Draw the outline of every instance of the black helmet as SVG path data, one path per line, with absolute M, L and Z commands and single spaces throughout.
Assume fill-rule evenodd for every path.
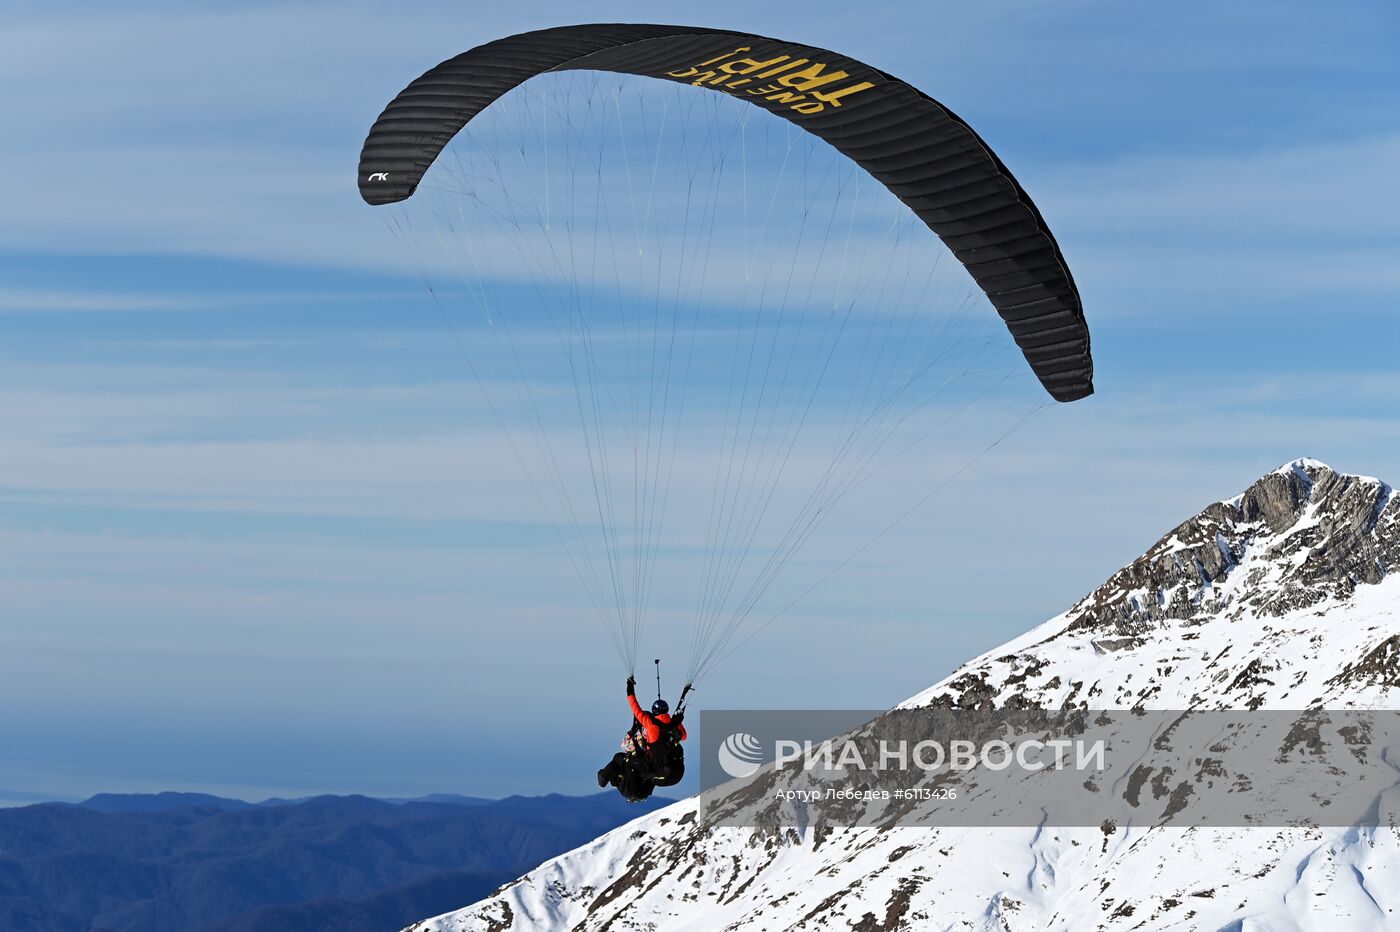
M 651 715 L 657 716 L 669 713 L 669 704 L 663 699 L 658 699 L 651 705 Z

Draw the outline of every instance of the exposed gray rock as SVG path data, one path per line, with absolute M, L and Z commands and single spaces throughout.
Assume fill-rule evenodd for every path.
M 1259 479 L 1237 498 L 1211 505 L 1167 534 L 1137 560 L 1115 573 L 1109 580 L 1073 607 L 1066 631 L 1097 630 L 1108 636 L 1095 642 L 1101 650 L 1122 649 L 1125 643 L 1112 638 L 1130 638 L 1172 621 L 1188 625 L 1208 617 L 1231 617 L 1243 612 L 1276 616 L 1332 598 L 1345 598 L 1359 585 L 1377 583 L 1400 564 L 1400 500 L 1389 486 L 1375 479 L 1341 474 L 1314 460 L 1298 460 Z

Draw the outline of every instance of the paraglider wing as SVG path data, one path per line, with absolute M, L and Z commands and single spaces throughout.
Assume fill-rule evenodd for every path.
M 365 201 L 375 206 L 407 200 L 437 156 L 461 128 L 499 97 L 531 77 L 550 71 L 595 70 L 653 77 L 707 88 L 747 101 L 789 121 L 834 146 L 888 188 L 944 242 L 988 296 L 1046 390 L 1058 401 L 1072 401 L 1093 393 L 1089 334 L 1076 286 L 1056 242 L 1031 200 L 1000 160 L 964 121 L 916 88 L 870 66 L 828 50 L 736 32 L 683 26 L 600 24 L 553 28 L 499 39 L 445 61 L 415 80 L 389 104 L 370 130 L 359 160 L 359 189 Z

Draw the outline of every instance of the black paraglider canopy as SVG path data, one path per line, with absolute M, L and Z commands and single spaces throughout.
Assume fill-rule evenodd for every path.
M 639 75 L 690 84 L 744 99 L 826 141 L 866 170 L 911 209 L 951 250 L 992 302 L 1045 389 L 1059 402 L 1073 401 L 1093 393 L 1090 340 L 1078 291 L 1058 246 L 1034 204 L 1002 162 L 964 121 L 916 88 L 870 66 L 828 50 L 743 33 L 686 26 L 599 24 L 553 28 L 499 39 L 445 61 L 410 84 L 386 108 L 368 133 L 359 162 L 359 189 L 365 201 L 375 206 L 407 200 L 440 152 L 463 126 L 500 96 L 535 75 L 550 71 L 593 70 Z

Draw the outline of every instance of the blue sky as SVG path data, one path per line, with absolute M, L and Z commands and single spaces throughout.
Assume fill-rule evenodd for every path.
M 582 792 L 624 723 L 617 660 L 586 616 L 586 603 L 395 241 L 355 193 L 354 166 L 365 129 L 397 89 L 433 63 L 495 36 L 578 20 L 574 5 L 537 3 L 527 12 L 446 4 L 19 4 L 0 39 L 0 106 L 8 184 L 0 240 L 0 796 L 18 801 L 117 790 L 189 789 L 249 796 L 319 792 Z M 1391 3 L 971 3 L 808 5 L 800 18 L 763 4 L 590 4 L 589 20 L 684 22 L 738 28 L 840 49 L 919 85 L 975 125 L 1036 199 L 1073 267 L 1093 329 L 1098 395 L 1045 412 L 706 680 L 703 700 L 719 707 L 883 707 L 919 690 L 967 658 L 1058 612 L 1188 514 L 1296 455 L 1395 481 L 1399 478 L 1400 186 L 1400 14 Z M 891 503 L 919 498 L 919 460 L 889 478 Z

